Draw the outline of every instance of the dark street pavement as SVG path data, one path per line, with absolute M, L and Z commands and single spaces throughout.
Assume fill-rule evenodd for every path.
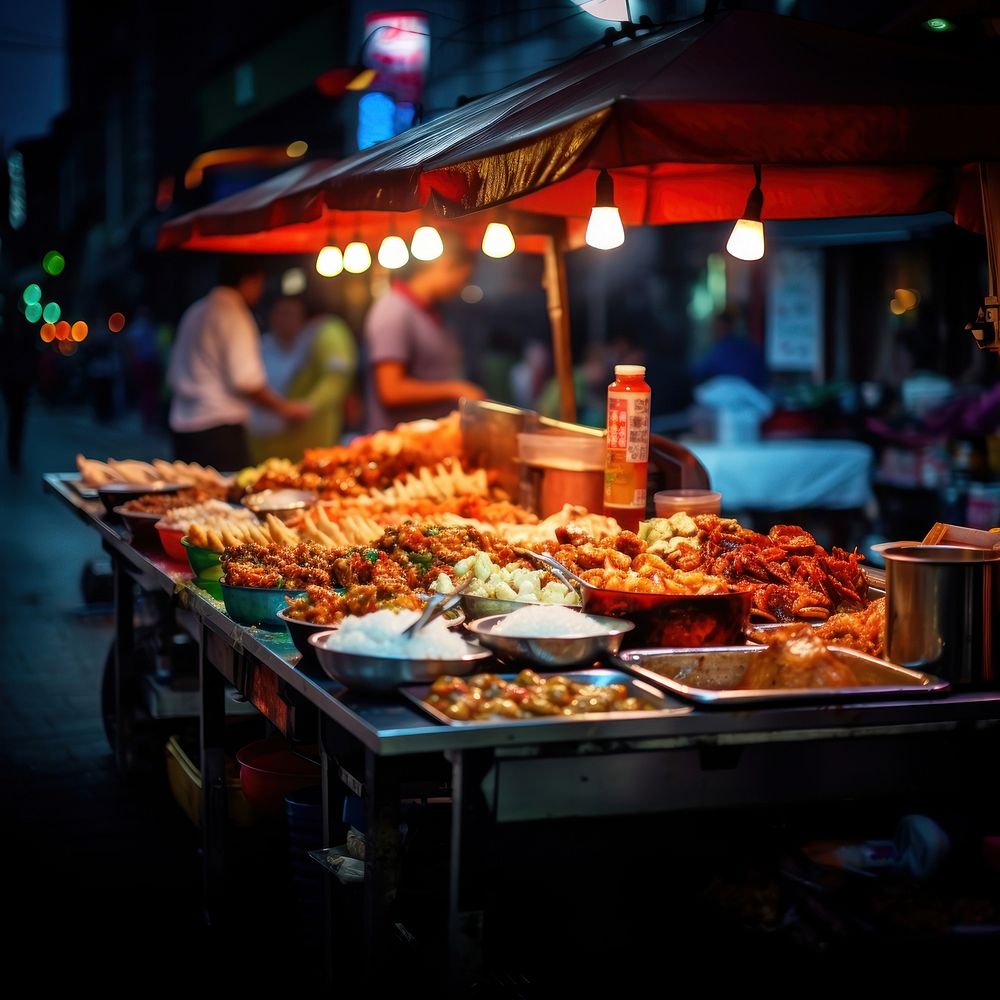
M 118 776 L 104 732 L 100 706 L 100 681 L 112 634 L 113 618 L 84 606 L 80 576 L 88 560 L 104 560 L 98 538 L 41 487 L 44 471 L 72 471 L 77 450 L 98 458 L 148 458 L 170 454 L 166 438 L 144 434 L 133 415 L 112 426 L 97 423 L 84 412 L 49 411 L 36 404 L 28 414 L 24 468 L 17 476 L 0 470 L 0 578 L 3 582 L 0 622 L 4 638 L 0 676 L 0 755 L 5 903 L 13 938 L 7 940 L 9 958 L 16 962 L 19 951 L 40 961 L 34 986 L 95 985 L 108 996 L 132 995 L 141 972 L 144 992 L 198 986 L 198 980 L 231 986 L 260 986 L 286 972 L 292 955 L 281 951 L 289 916 L 262 905 L 259 917 L 250 905 L 246 923 L 210 933 L 202 922 L 198 832 L 169 795 L 161 766 L 130 784 Z M 268 868 L 254 877 L 265 883 L 272 870 Z

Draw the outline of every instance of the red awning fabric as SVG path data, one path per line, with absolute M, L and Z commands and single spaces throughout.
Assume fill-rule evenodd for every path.
M 751 11 L 730 11 L 599 49 L 551 68 L 337 163 L 312 163 L 164 227 L 160 246 L 190 245 L 191 237 L 255 232 L 284 225 L 315 223 L 325 211 L 414 212 L 428 208 L 453 219 L 507 203 L 534 213 L 581 219 L 590 214 L 597 171 L 609 168 L 624 221 L 629 225 L 736 219 L 753 182 L 752 163 L 762 164 L 765 219 L 907 214 L 948 209 L 962 225 L 981 228 L 976 162 L 1000 159 L 1000 74 L 956 56 L 793 18 Z

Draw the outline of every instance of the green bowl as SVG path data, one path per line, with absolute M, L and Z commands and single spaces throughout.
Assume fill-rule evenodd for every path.
M 223 601 L 222 586 L 218 580 L 214 580 L 195 577 L 191 582 L 196 586 L 203 590 L 216 600 Z
M 190 543 L 186 535 L 179 540 L 187 553 L 188 561 L 197 581 L 220 581 L 223 575 L 223 570 L 220 562 L 221 554 L 210 549 L 196 546 Z M 221 600 L 221 590 L 219 598 Z
M 237 623 L 250 626 L 258 626 L 271 631 L 286 631 L 286 625 L 278 616 L 278 612 L 287 607 L 286 598 L 297 598 L 306 596 L 306 590 L 290 589 L 271 589 L 229 585 L 221 580 L 222 597 L 227 613 Z

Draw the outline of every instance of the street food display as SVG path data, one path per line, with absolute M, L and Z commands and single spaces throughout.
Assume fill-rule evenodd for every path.
M 434 681 L 424 701 L 452 720 L 463 721 L 498 719 L 520 719 L 549 716 L 569 716 L 600 713 L 646 711 L 654 710 L 655 706 L 639 697 L 630 694 L 628 686 L 622 683 L 601 684 L 587 683 L 565 675 L 543 676 L 527 668 L 509 680 L 491 672 L 465 677 L 443 676 Z

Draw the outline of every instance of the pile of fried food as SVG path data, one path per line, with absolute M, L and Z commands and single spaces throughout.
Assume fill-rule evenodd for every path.
M 133 460 L 118 460 L 110 458 L 105 462 L 87 458 L 79 453 L 75 460 L 84 486 L 93 488 L 115 482 L 149 484 L 160 481 L 185 486 L 202 486 L 228 488 L 230 480 L 213 467 L 179 461 L 169 462 L 159 459 L 148 462 Z
M 141 496 L 122 505 L 122 509 L 130 513 L 164 516 L 171 511 L 219 499 L 220 493 L 218 487 L 188 487 L 173 493 L 152 493 Z
M 648 553 L 659 554 L 671 568 L 689 572 L 701 572 L 726 581 L 730 590 L 751 592 L 754 618 L 759 621 L 827 620 L 834 611 L 866 607 L 868 584 L 860 565 L 863 556 L 834 547 L 828 553 L 810 533 L 795 525 L 775 525 L 766 536 L 741 526 L 736 520 L 707 515 L 674 514 L 671 518 L 644 522 L 643 538 Z
M 495 674 L 480 674 L 465 678 L 446 675 L 436 679 L 424 701 L 453 720 L 460 721 L 499 719 L 523 719 L 542 716 L 569 716 L 598 713 L 654 710 L 654 706 L 630 694 L 625 684 L 598 685 L 583 683 L 562 675 L 543 677 L 531 669 L 521 671 L 513 681 L 507 681 Z

